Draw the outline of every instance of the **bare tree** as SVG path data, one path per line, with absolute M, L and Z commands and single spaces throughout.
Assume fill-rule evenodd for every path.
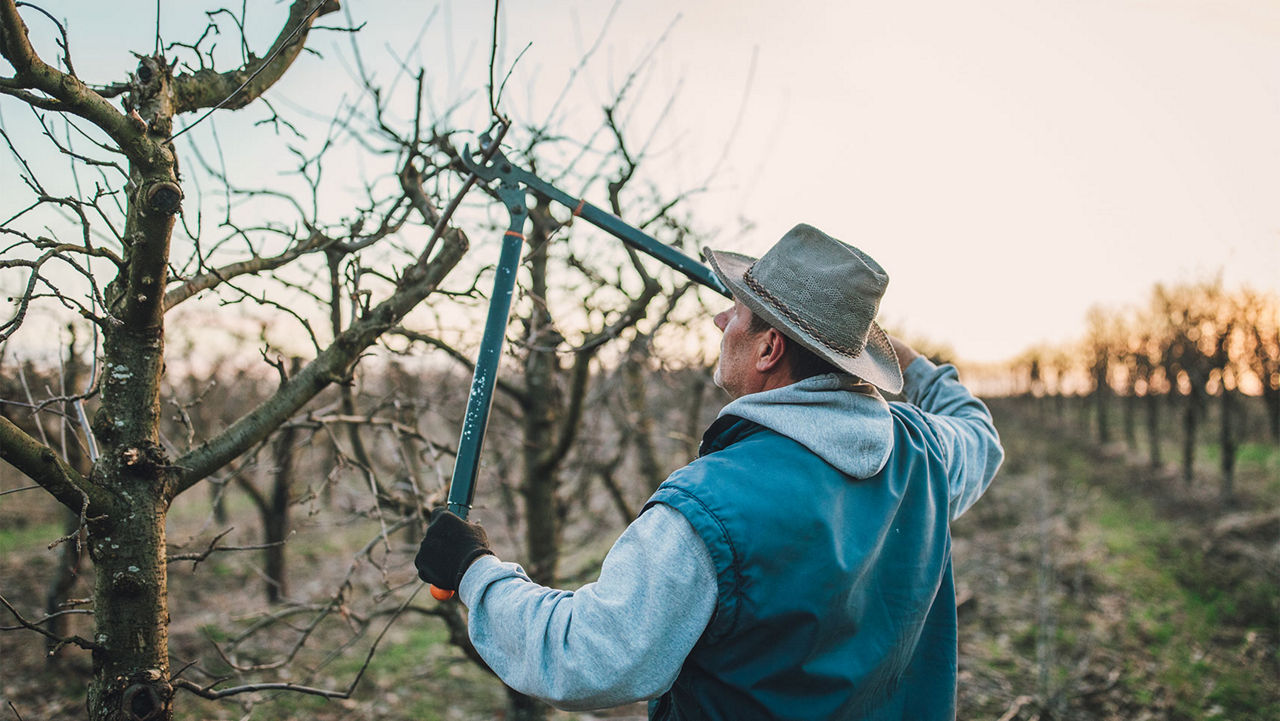
M 1280 446 L 1280 299 L 1273 294 L 1266 294 L 1250 289 L 1244 289 L 1240 294 L 1238 305 L 1240 316 L 1240 324 L 1245 334 L 1245 349 L 1245 364 L 1258 380 L 1260 392 L 1263 398 L 1269 429 L 1274 442 Z
M 1229 504 L 1234 501 L 1236 460 L 1239 446 L 1239 408 L 1237 393 L 1240 373 L 1236 360 L 1240 353 L 1238 342 L 1240 334 L 1239 322 L 1240 316 L 1235 300 L 1224 295 L 1212 299 L 1214 307 L 1208 328 L 1206 340 L 1212 345 L 1206 356 L 1211 369 L 1211 380 L 1215 380 L 1219 397 L 1220 487 L 1220 503 Z
M 628 440 L 606 449 L 602 435 L 587 429 L 587 405 L 596 379 L 607 374 L 598 358 L 613 348 L 644 348 L 640 339 L 661 325 L 688 288 L 650 270 L 639 254 L 611 240 L 605 250 L 574 240 L 591 230 L 573 222 L 571 209 L 555 208 L 547 198 L 530 195 L 529 226 L 513 326 L 517 329 L 508 353 L 513 368 L 499 379 L 495 409 L 501 417 L 490 430 L 491 435 L 513 434 L 520 442 L 504 446 L 490 442 L 485 454 L 497 457 L 496 468 L 515 468 L 514 479 L 486 474 L 479 480 L 482 487 L 498 486 L 506 521 L 519 527 L 505 532 L 520 536 L 520 562 L 535 581 L 552 586 L 564 580 L 562 565 L 567 543 L 565 535 L 585 497 L 573 479 L 612 474 L 621 462 Z M 629 154 L 622 131 L 605 118 L 616 144 L 603 151 L 613 163 L 605 164 L 612 211 L 644 227 L 667 225 L 669 243 L 682 244 L 687 231 L 666 220 L 677 203 L 641 196 L 630 206 L 623 199 L 640 161 Z M 509 689 L 508 719 L 538 719 L 546 717 L 548 707 Z M 470 371 L 469 355 L 436 337 L 402 330 L 404 337 L 444 349 Z M 529 132 L 535 140 L 521 152 L 522 159 L 535 169 L 547 132 Z M 572 181 L 587 186 L 595 180 L 594 175 Z M 651 313 L 653 307 L 662 307 L 666 313 Z M 617 496 L 629 513 L 636 511 Z M 649 217 L 635 218 L 647 208 Z
M 264 474 L 269 477 L 265 491 L 259 489 L 246 474 L 237 474 L 237 480 L 256 507 L 261 517 L 265 595 L 268 603 L 279 603 L 288 596 L 288 584 L 285 548 L 289 527 L 289 515 L 293 502 L 291 492 L 295 469 L 295 450 L 300 432 L 295 424 L 285 424 L 275 433 L 272 441 L 271 458 L 272 462 Z M 301 369 L 301 359 L 291 358 L 290 375 L 296 375 Z
M 1096 307 L 1089 310 L 1086 319 L 1087 330 L 1084 349 L 1091 382 L 1091 396 L 1093 403 L 1098 442 L 1104 444 L 1111 442 L 1110 407 L 1114 392 L 1111 384 L 1112 364 L 1116 351 L 1118 332 L 1114 318 L 1101 308 Z
M 1126 360 L 1133 382 L 1132 386 L 1133 392 L 1142 394 L 1148 443 L 1148 454 L 1151 468 L 1159 468 L 1163 463 L 1161 451 L 1163 442 L 1160 411 L 1162 400 L 1169 390 L 1162 371 L 1163 366 L 1155 331 L 1151 326 L 1151 320 L 1146 314 L 1138 315 L 1137 327 L 1141 328 L 1130 339 Z
M 230 696 L 244 689 L 216 689 L 174 676 L 169 659 L 165 517 L 172 500 L 261 444 L 324 389 L 349 377 L 360 356 L 439 287 L 468 246 L 429 191 L 433 136 L 392 148 L 394 188 L 371 189 L 366 205 L 350 209 L 345 219 L 324 219 L 320 203 L 282 199 L 296 210 L 297 223 L 222 222 L 224 237 L 211 243 L 197 229 L 174 233 L 189 189 L 179 166 L 174 123 L 256 104 L 301 56 L 318 18 L 339 9 L 334 0 L 294 0 L 271 46 L 259 55 L 244 48 L 239 65 L 222 71 L 214 67 L 209 30 L 193 43 L 159 46 L 143 55 L 131 76 L 102 86 L 85 83 L 75 66 L 68 31 L 37 5 L 0 0 L 0 52 L 12 70 L 0 78 L 0 95 L 37 113 L 44 138 L 3 136 L 19 163 L 31 203 L 0 226 L 10 244 L 4 250 L 0 271 L 23 276 L 13 315 L 0 323 L 0 343 L 30 329 L 23 324 L 32 309 L 45 303 L 68 308 L 85 318 L 102 340 L 96 361 L 101 382 L 87 393 L 72 392 L 46 407 L 86 400 L 96 405 L 91 426 L 77 425 L 82 439 L 94 439 L 101 453 L 86 474 L 57 448 L 0 417 L 0 455 L 78 516 L 96 572 L 92 606 L 95 628 L 91 638 L 58 635 L 55 642 L 91 651 L 94 669 L 87 700 L 89 719 L 171 719 L 175 687 L 210 697 Z M 255 303 L 296 320 L 315 348 L 310 360 L 294 373 L 275 359 L 281 382 L 273 394 L 193 447 L 182 451 L 166 443 L 160 432 L 167 315 L 194 297 L 224 291 L 237 303 Z M 312 331 L 306 318 L 252 284 L 272 276 L 290 288 L 286 270 L 327 254 L 355 267 L 372 267 L 358 260 L 371 249 L 393 242 L 416 224 L 429 237 L 401 247 L 393 270 L 350 274 L 346 294 L 359 299 L 352 314 L 325 341 Z M 50 142 L 73 164 L 99 177 L 93 186 L 65 192 L 44 183 L 41 167 L 26 163 L 27 152 L 38 142 Z M 56 40 L 58 58 L 43 58 L 29 39 L 28 21 Z M 313 155 L 300 154 L 298 173 L 317 187 L 324 146 Z M 42 620 L 28 620 L 5 602 L 22 627 L 50 636 Z M 57 138 L 73 135 L 83 139 L 78 149 Z M 66 133 L 48 130 L 61 121 Z
M 1193 287 L 1157 285 L 1153 293 L 1153 309 L 1160 323 L 1161 351 L 1164 372 L 1170 383 L 1170 394 L 1179 393 L 1185 397 L 1182 413 L 1182 435 L 1181 464 L 1184 483 L 1190 485 L 1193 476 L 1198 433 L 1206 408 L 1205 389 L 1210 373 L 1210 364 L 1201 347 L 1202 326 L 1207 320 L 1204 303 L 1196 302 L 1201 292 Z

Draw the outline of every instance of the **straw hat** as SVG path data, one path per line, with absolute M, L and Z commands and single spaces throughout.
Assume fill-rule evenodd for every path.
M 799 224 L 789 231 L 759 260 L 732 252 L 704 248 L 703 253 L 713 271 L 750 310 L 790 338 L 841 369 L 893 394 L 900 392 L 904 383 L 896 354 L 884 331 L 873 321 L 889 279 L 883 268 L 867 254 L 807 224 Z

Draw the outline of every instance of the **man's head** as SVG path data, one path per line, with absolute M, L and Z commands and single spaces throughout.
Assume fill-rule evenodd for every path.
M 716 315 L 715 324 L 722 330 L 721 353 L 715 371 L 714 382 L 734 398 L 747 394 L 783 386 L 819 374 L 843 372 L 824 359 L 800 345 L 754 313 L 739 300 L 735 300 L 734 306 Z
M 874 320 L 888 277 L 878 263 L 857 249 L 803 223 L 792 229 L 759 260 L 726 251 L 703 250 L 712 269 L 734 294 L 735 307 L 716 316 L 716 324 L 723 332 L 721 356 L 715 380 L 734 397 L 782 386 L 830 370 L 853 374 L 889 392 L 899 392 L 903 380 L 892 345 Z

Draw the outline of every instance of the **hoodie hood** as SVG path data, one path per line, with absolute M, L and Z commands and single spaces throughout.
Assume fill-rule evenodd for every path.
M 845 474 L 857 478 L 867 478 L 879 472 L 887 462 L 893 445 L 893 423 L 888 404 L 873 386 L 848 375 L 831 373 L 808 378 L 784 387 L 747 395 L 730 402 L 720 412 L 720 417 L 732 415 L 754 422 L 799 443 Z

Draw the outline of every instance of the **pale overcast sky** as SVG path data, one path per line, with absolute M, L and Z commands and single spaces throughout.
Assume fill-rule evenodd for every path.
M 1077 336 L 1088 306 L 1140 304 L 1154 283 L 1201 280 L 1221 269 L 1228 284 L 1280 289 L 1280 3 L 1255 0 L 861 0 L 849 2 L 678 2 L 666 0 L 511 2 L 502 3 L 502 68 L 525 48 L 508 84 L 503 108 L 519 123 L 542 121 L 584 51 L 607 26 L 602 43 L 564 103 L 567 132 L 588 132 L 627 73 L 656 44 L 633 127 L 646 128 L 663 116 L 650 177 L 672 193 L 699 185 L 714 171 L 710 190 L 692 202 L 699 225 L 715 231 L 713 245 L 758 255 L 795 222 L 812 223 L 876 256 L 893 278 L 881 314 L 888 323 L 949 344 L 966 360 L 1002 360 L 1035 343 Z M 484 95 L 492 3 L 346 2 L 365 35 L 366 58 L 386 62 L 391 51 L 425 64 L 436 103 L 476 90 Z M 70 21 L 77 52 L 110 80 L 135 63 L 121 48 L 146 52 L 154 42 L 154 3 L 53 4 L 45 6 Z M 346 81 L 335 60 L 305 59 L 269 96 L 286 105 L 305 105 L 318 85 Z M 191 8 L 168 5 L 161 20 L 167 39 L 189 39 Z M 254 2 L 264 32 L 277 26 L 282 5 Z M 338 33 L 317 37 L 319 49 L 348 44 Z M 739 236 L 740 217 L 755 225 Z M 335 98 L 316 111 L 331 112 Z

